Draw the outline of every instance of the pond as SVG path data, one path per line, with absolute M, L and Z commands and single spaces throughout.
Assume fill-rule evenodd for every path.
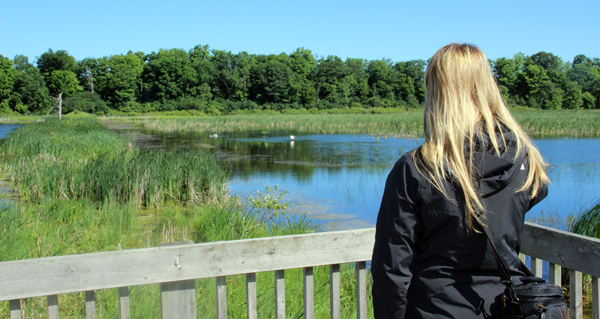
M 165 133 L 147 130 L 135 125 L 105 121 L 106 126 L 113 131 L 126 137 L 139 146 L 167 149 L 188 148 L 200 148 L 214 153 L 225 163 L 231 173 L 228 186 L 232 193 L 244 199 L 264 192 L 267 185 L 278 196 L 289 202 L 289 212 L 306 214 L 329 230 L 372 227 L 375 223 L 386 178 L 391 168 L 400 155 L 417 147 L 422 143 L 422 139 L 387 138 L 365 135 L 314 135 L 295 132 L 239 132 L 215 136 L 208 133 Z M 552 182 L 547 198 L 527 213 L 527 220 L 536 220 L 554 227 L 564 228 L 566 217 L 576 213 L 600 199 L 600 139 L 557 138 L 533 140 L 549 165 L 548 172 Z M 0 125 L 0 139 L 8 133 L 22 125 Z
M 215 136 L 208 133 L 161 133 L 118 123 L 106 123 L 110 129 L 127 137 L 138 145 L 168 149 L 183 148 L 203 148 L 215 153 L 228 167 L 231 173 L 229 184 L 232 193 L 244 198 L 264 192 L 267 185 L 272 189 L 277 185 L 278 190 L 289 203 L 289 211 L 306 214 L 329 230 L 369 227 L 374 227 L 386 178 L 391 168 L 400 155 L 417 147 L 422 143 L 422 139 L 387 138 L 365 135 L 314 135 L 295 132 L 237 132 Z M 600 176 L 600 139 L 559 138 L 555 139 L 540 139 L 533 141 L 549 164 L 548 173 L 552 181 L 548 197 L 527 214 L 527 220 L 542 220 L 541 223 L 555 227 L 564 228 L 566 217 L 581 210 L 600 198 L 600 185 L 597 181 Z

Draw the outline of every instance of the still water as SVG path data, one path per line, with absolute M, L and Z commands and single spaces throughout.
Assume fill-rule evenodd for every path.
M 210 137 L 210 133 L 164 133 L 145 130 L 137 127 L 124 127 L 107 124 L 111 129 L 125 135 L 139 145 L 169 149 L 178 148 L 203 148 L 217 154 L 228 167 L 231 173 L 229 187 L 233 193 L 243 198 L 255 195 L 269 186 L 288 192 L 282 196 L 289 202 L 289 211 L 306 214 L 329 230 L 368 227 L 374 226 L 386 178 L 395 161 L 403 154 L 417 147 L 422 143 L 422 139 L 387 138 L 365 135 L 314 135 L 295 132 L 237 132 Z M 566 218 L 600 199 L 600 139 L 559 138 L 555 139 L 540 139 L 533 141 L 549 164 L 548 173 L 552 181 L 547 198 L 531 210 L 527 216 L 527 220 L 542 219 L 551 226 L 564 227 Z
M 274 195 L 281 195 L 289 204 L 288 211 L 306 214 L 329 230 L 369 227 L 374 226 L 386 178 L 395 161 L 403 154 L 417 147 L 422 143 L 422 139 L 387 138 L 365 135 L 313 135 L 296 132 L 238 132 L 210 137 L 210 133 L 165 133 L 147 130 L 137 126 L 119 123 L 105 122 L 108 128 L 132 140 L 136 145 L 166 149 L 198 148 L 215 153 L 231 171 L 228 185 L 232 193 L 244 199 L 265 191 L 266 186 L 279 188 Z M 548 173 L 552 181 L 548 197 L 529 212 L 526 219 L 553 219 L 552 227 L 564 227 L 565 218 L 600 199 L 600 139 L 584 139 L 561 138 L 557 139 L 540 139 L 533 141 L 549 164 Z M 0 125 L 0 138 L 15 128 L 20 125 Z

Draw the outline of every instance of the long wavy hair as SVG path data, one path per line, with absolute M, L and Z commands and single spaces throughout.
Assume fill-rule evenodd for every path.
M 493 75 L 490 64 L 483 52 L 475 44 L 453 43 L 445 46 L 437 51 L 428 64 L 425 74 L 426 98 L 424 108 L 424 120 L 425 142 L 415 154 L 415 160 L 422 161 L 425 169 L 422 173 L 439 190 L 449 199 L 449 196 L 443 186 L 443 182 L 451 180 L 458 184 L 462 190 L 469 228 L 474 229 L 474 219 L 484 225 L 485 208 L 478 191 L 478 179 L 475 169 L 471 152 L 474 148 L 478 134 L 487 134 L 496 153 L 500 154 L 499 145 L 506 144 L 502 132 L 497 138 L 496 129 L 502 124 L 516 135 L 517 156 L 523 152 L 528 154 L 527 160 L 530 168 L 525 182 L 518 192 L 531 189 L 530 196 L 534 197 L 542 185 L 549 182 L 546 172 L 546 164 L 528 137 L 506 107 Z

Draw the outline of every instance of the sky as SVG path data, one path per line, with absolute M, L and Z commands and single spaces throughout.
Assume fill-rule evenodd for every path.
M 158 50 L 175 48 L 189 50 L 200 44 L 215 49 L 254 54 L 269 54 L 290 53 L 301 46 L 319 56 L 337 55 L 343 59 L 350 57 L 370 60 L 386 58 L 393 61 L 426 60 L 438 49 L 449 42 L 470 42 L 480 47 L 490 59 L 510 57 L 519 52 L 531 55 L 541 51 L 551 52 L 569 63 L 578 53 L 600 58 L 600 17 L 600 0 L 543 1 L 533 0 L 478 1 L 464 0 L 429 1 L 425 0 L 401 1 L 308 0 L 302 1 L 263 0 L 245 1 L 221 0 L 206 1 L 110 0 L 97 1 L 47 0 L 0 0 L 0 54 L 11 59 L 17 54 L 28 56 L 31 61 L 50 49 L 67 51 L 77 59 L 125 54 L 129 51 L 149 53 Z

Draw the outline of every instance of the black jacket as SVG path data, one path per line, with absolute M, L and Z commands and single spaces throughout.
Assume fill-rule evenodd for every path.
M 499 278 L 495 256 L 484 234 L 468 230 L 465 214 L 462 209 L 461 190 L 448 183 L 444 184 L 451 201 L 438 190 L 417 170 L 412 151 L 400 157 L 388 177 L 377 221 L 376 236 L 371 268 L 374 281 L 372 294 L 376 319 L 417 318 L 502 318 L 499 298 L 504 289 Z M 503 133 L 508 145 L 501 148 L 500 156 L 495 155 L 484 139 L 474 151 L 474 162 L 481 176 L 479 187 L 487 211 L 485 219 L 499 252 L 514 276 L 522 275 L 518 258 L 525 213 L 547 195 L 547 186 L 542 187 L 534 199 L 530 199 L 530 191 L 516 192 L 523 184 L 528 171 L 527 157 L 524 153 L 513 160 L 516 151 L 514 134 L 510 131 Z

